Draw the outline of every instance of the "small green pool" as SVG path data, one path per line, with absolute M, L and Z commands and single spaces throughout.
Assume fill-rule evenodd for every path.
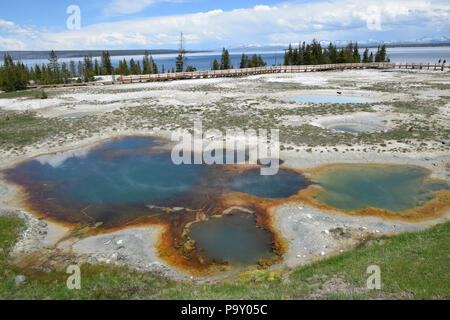
M 272 255 L 271 248 L 271 236 L 270 232 L 257 227 L 255 218 L 252 214 L 239 212 L 231 215 L 226 215 L 221 218 L 214 218 L 207 221 L 193 224 L 190 231 L 191 238 L 195 240 L 205 255 L 211 259 L 220 261 L 224 260 L 236 264 L 256 264 L 260 258 L 268 258 Z
M 450 184 L 443 180 L 435 180 L 427 178 L 431 172 L 424 168 L 406 165 L 398 166 L 394 165 L 390 166 L 344 165 L 337 165 L 327 168 L 315 176 L 315 178 L 323 188 L 323 192 L 319 193 L 316 199 L 317 201 L 342 210 L 356 210 L 370 207 L 384 209 L 394 211 L 401 211 L 410 209 L 421 206 L 435 197 L 434 192 L 441 190 L 450 190 Z

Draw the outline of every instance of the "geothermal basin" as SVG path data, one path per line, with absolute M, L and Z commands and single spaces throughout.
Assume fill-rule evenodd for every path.
M 158 251 L 169 264 L 184 269 L 201 272 L 214 265 L 238 265 L 259 264 L 268 265 L 281 261 L 283 254 L 287 249 L 278 231 L 274 226 L 272 209 L 285 203 L 307 203 L 320 209 L 341 211 L 349 214 L 370 215 L 410 220 L 434 217 L 450 207 L 450 186 L 447 181 L 430 178 L 430 171 L 421 167 L 404 165 L 333 165 L 312 169 L 308 173 L 282 166 L 277 174 L 272 176 L 262 176 L 258 165 L 241 164 L 233 165 L 176 165 L 172 163 L 170 150 L 165 147 L 167 141 L 156 137 L 128 136 L 99 143 L 81 149 L 40 156 L 17 164 L 1 172 L 8 182 L 18 185 L 23 192 L 27 210 L 42 218 L 66 225 L 84 236 L 89 236 L 135 226 L 155 225 L 164 226 L 164 231 L 158 244 Z

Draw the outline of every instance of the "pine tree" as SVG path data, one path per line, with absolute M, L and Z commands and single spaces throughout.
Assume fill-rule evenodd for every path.
M 95 76 L 99 76 L 100 74 L 100 67 L 97 59 L 96 57 L 94 64 L 94 72 Z
M 263 67 L 267 65 L 267 64 L 262 58 L 260 54 L 257 59 L 257 66 L 259 67 Z
M 185 63 L 187 59 L 185 56 L 186 52 L 184 48 L 184 39 L 182 31 L 180 34 L 180 39 L 179 54 L 176 58 L 176 72 L 183 72 Z
M 302 65 L 304 62 L 303 57 L 304 59 L 304 56 L 303 47 L 301 42 L 299 42 L 298 53 L 298 58 L 296 62 L 296 65 Z
M 153 58 L 151 58 L 152 69 L 152 73 L 155 74 L 159 74 L 159 70 L 157 65 L 155 61 L 154 62 Z
M 152 56 L 150 56 L 149 62 L 150 70 L 151 74 L 158 74 L 159 72 L 158 67 Z
M 330 41 L 330 43 L 327 50 L 328 56 L 330 63 L 336 63 L 338 54 L 336 46 L 331 43 Z
M 140 74 L 140 67 L 138 67 L 138 65 L 133 58 L 130 61 L 130 73 L 134 75 L 136 75 Z
M 300 60 L 299 57 L 299 51 L 296 47 L 293 51 L 293 53 L 291 59 L 291 64 L 293 65 L 297 65 L 299 60 Z
M 248 68 L 249 63 L 248 58 L 244 53 L 243 53 L 241 57 L 240 67 L 241 69 L 246 68 Z M 214 60 L 214 62 L 217 62 L 217 60 Z M 212 70 L 216 70 L 218 69 L 214 69 Z
M 42 75 L 41 79 L 42 79 L 41 83 L 44 84 L 50 84 L 51 82 L 51 81 L 49 77 L 48 67 L 47 69 L 46 65 L 42 65 Z
M 380 50 L 380 62 L 386 62 L 386 46 L 387 45 L 383 44 Z
M 381 55 L 380 57 L 381 50 L 380 46 L 378 46 L 377 51 L 375 55 L 375 62 L 381 62 Z
M 287 65 L 292 65 L 293 63 L 293 51 L 292 46 L 290 43 L 289 46 L 287 53 L 285 53 L 284 64 Z
M 342 62 L 346 63 L 350 63 L 354 62 L 353 59 L 353 43 L 351 42 L 344 48 L 344 52 L 345 60 Z
M 305 46 L 304 53 L 304 64 L 309 65 L 313 64 L 314 61 L 313 60 L 311 47 L 309 44 Z
M 369 57 L 369 50 L 370 49 L 366 48 L 363 54 L 363 63 L 367 63 L 370 62 Z
M 336 63 L 345 63 L 347 62 L 346 57 L 345 51 L 342 47 L 338 54 L 337 58 Z
M 119 61 L 119 66 L 117 70 L 116 69 L 116 73 L 123 76 L 126 76 L 130 75 L 130 69 L 128 68 L 128 64 L 126 60 L 127 59 L 124 59 Z
M 232 69 L 233 67 L 231 63 L 231 62 L 228 50 L 227 51 L 224 47 L 222 53 L 220 69 L 223 70 Z
M 101 74 L 104 75 L 112 75 L 113 71 L 113 67 L 110 59 L 110 55 L 109 51 L 104 51 L 102 52 L 101 63 Z
M 338 50 L 336 45 L 330 42 L 326 49 L 323 49 L 319 41 L 313 39 L 310 45 L 304 42 L 300 44 L 298 49 L 293 50 L 291 45 L 289 45 L 289 49 L 285 51 L 284 60 L 284 65 L 309 65 L 316 64 L 339 63 L 361 63 L 361 56 L 359 53 L 359 48 L 358 43 L 349 42 L 346 46 Z M 389 61 L 386 55 L 386 46 L 378 48 L 376 58 L 375 56 L 376 61 Z M 369 56 L 369 51 L 365 50 L 363 60 L 369 62 L 371 58 Z
M 36 83 L 42 83 L 42 74 L 41 69 L 38 64 L 37 66 L 36 64 L 34 71 L 33 77 L 33 81 Z
M 150 74 L 152 73 L 151 70 L 149 56 L 149 52 L 147 51 L 145 51 L 145 54 L 143 58 L 142 68 L 143 70 L 143 74 Z
M 218 59 L 214 59 L 212 66 L 212 70 L 219 70 L 220 68 L 220 66 L 217 60 Z
M 76 70 L 75 63 L 72 59 L 70 62 L 69 70 L 70 68 L 70 75 L 71 77 L 75 77 L 76 75 Z
M 95 75 L 94 70 L 94 66 L 92 62 L 92 57 L 88 56 L 85 56 L 84 59 L 84 81 L 87 82 L 91 82 L 95 80 L 94 75 Z
M 66 84 L 69 83 L 70 73 L 70 72 L 67 67 L 67 65 L 64 61 L 61 66 L 61 81 Z
M 310 47 L 311 47 L 311 59 L 310 64 L 321 64 L 325 63 L 325 60 L 324 60 L 322 48 L 320 42 L 319 42 L 315 39 L 313 39 L 313 40 Z
M 176 58 L 176 72 L 183 72 L 184 68 L 184 63 L 185 61 L 184 56 L 181 52 Z
M 59 83 L 61 82 L 60 75 L 60 69 L 58 61 L 58 58 L 55 52 L 52 50 L 50 53 L 49 59 L 48 68 L 47 70 L 50 78 L 50 83 L 55 84 L 55 83 Z
M 359 63 L 361 62 L 361 58 L 359 52 L 358 43 L 356 42 L 354 47 L 353 48 L 353 56 L 352 54 L 353 62 L 355 63 Z
M 84 66 L 81 60 L 80 62 L 79 60 L 77 68 L 78 70 L 78 76 L 80 79 L 84 77 Z
M 4 61 L 2 66 L 0 66 L 0 90 L 6 91 L 6 92 L 26 89 L 28 82 L 29 77 L 27 68 L 20 62 L 14 63 L 11 56 L 8 54 L 4 54 Z

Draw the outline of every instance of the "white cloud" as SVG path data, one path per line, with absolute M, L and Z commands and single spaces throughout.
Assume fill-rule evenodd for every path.
M 450 31 L 450 2 L 442 0 L 429 1 L 409 0 L 366 0 L 362 6 L 360 0 L 335 0 L 301 4 L 287 3 L 276 6 L 258 6 L 246 9 L 236 9 L 231 11 L 215 10 L 207 12 L 129 20 L 91 25 L 78 30 L 57 33 L 32 31 L 27 34 L 14 34 L 15 38 L 27 44 L 27 49 L 96 49 L 177 47 L 180 30 L 185 33 L 188 49 L 239 45 L 247 43 L 285 43 L 303 40 L 309 41 L 313 38 L 332 40 L 346 39 L 351 40 L 364 40 L 370 38 L 386 40 L 411 38 L 412 33 L 418 38 L 425 36 L 447 35 Z M 368 28 L 367 21 L 374 15 L 369 11 L 370 6 L 378 8 L 380 28 Z M 159 0 L 139 0 L 140 5 L 152 3 Z M 132 1 L 128 1 L 134 11 L 138 6 L 131 5 Z M 437 26 L 442 34 L 436 34 Z M 113 0 L 118 3 L 124 0 Z
M 109 4 L 107 4 L 104 10 L 104 14 L 107 16 L 113 16 L 129 14 L 136 13 L 141 11 L 148 7 L 153 5 L 159 2 L 172 2 L 176 3 L 187 2 L 187 0 L 111 0 Z
M 11 21 L 7 21 L 2 19 L 0 19 L 0 32 L 5 33 L 25 33 L 29 31 L 31 30 L 29 29 L 23 28 L 20 26 Z
M 15 51 L 25 50 L 27 49 L 27 45 L 21 41 L 16 39 L 6 38 L 0 36 L 0 51 L 8 51 L 6 50 Z

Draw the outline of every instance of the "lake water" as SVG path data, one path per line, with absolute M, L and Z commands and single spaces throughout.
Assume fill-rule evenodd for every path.
M 428 62 L 437 63 L 439 59 L 446 60 L 450 64 L 450 47 L 402 47 L 388 48 L 387 53 L 392 62 Z M 217 59 L 220 63 L 221 52 L 201 52 L 197 53 L 187 54 L 187 58 L 186 65 L 194 66 L 199 70 L 210 70 L 214 59 Z M 284 60 L 284 51 L 268 51 L 266 52 L 244 52 L 248 55 L 255 53 L 262 56 L 269 66 L 283 64 Z M 176 54 L 162 54 L 153 56 L 157 64 L 160 72 L 163 64 L 166 71 L 175 68 L 175 60 Z M 114 66 L 118 67 L 119 61 L 125 58 L 128 62 L 132 57 L 136 61 L 142 61 L 143 55 L 135 56 L 115 56 L 111 57 L 111 61 Z M 234 67 L 238 68 L 240 63 L 242 52 L 230 52 L 230 57 Z M 48 63 L 48 59 L 27 59 L 22 61 L 27 65 L 44 64 Z M 77 62 L 83 58 L 72 58 L 70 59 L 59 59 L 60 63 L 64 62 L 69 63 L 71 59 Z M 376 48 L 370 48 L 370 52 L 376 52 Z M 360 49 L 361 56 L 365 49 Z M 100 57 L 92 57 L 98 59 L 100 63 Z

